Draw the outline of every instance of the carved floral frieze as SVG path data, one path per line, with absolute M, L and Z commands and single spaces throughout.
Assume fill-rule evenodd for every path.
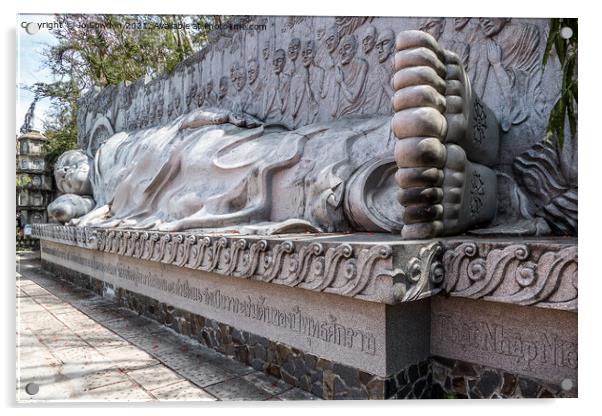
M 535 305 L 541 307 L 577 311 L 578 305 L 577 275 L 578 269 L 578 260 L 577 245 L 570 244 L 510 243 L 493 244 L 470 241 L 447 247 L 443 257 L 443 265 L 446 273 L 443 287 L 445 292 L 452 296 L 524 305 Z
M 577 244 L 572 242 L 538 241 L 517 243 L 506 240 L 482 240 L 466 241 L 450 240 L 392 244 L 393 239 L 382 242 L 321 242 L 317 239 L 287 239 L 277 236 L 256 237 L 228 236 L 129 230 L 111 230 L 43 224 L 33 224 L 33 237 L 64 244 L 228 276 L 254 280 L 388 304 L 417 300 L 434 295 L 442 291 L 451 296 L 572 311 L 578 310 L 578 265 Z
M 310 240 L 296 241 L 278 238 L 247 238 L 236 236 L 212 236 L 183 233 L 125 230 L 108 230 L 42 224 L 34 226 L 33 235 L 37 238 L 104 252 L 239 278 L 251 279 L 319 292 L 330 293 L 370 301 L 391 304 L 421 299 L 437 292 L 443 281 L 443 271 L 440 260 L 442 252 L 441 244 L 436 242 L 419 247 L 414 256 L 410 253 L 397 253 L 393 245 L 385 244 L 322 243 Z

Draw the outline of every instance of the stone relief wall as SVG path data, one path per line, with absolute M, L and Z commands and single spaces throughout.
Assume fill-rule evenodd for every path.
M 536 234 L 576 234 L 577 222 L 576 151 L 552 150 L 563 164 L 562 175 L 538 155 L 549 112 L 559 93 L 560 73 L 555 56 L 545 68 L 541 66 L 547 19 L 320 17 L 234 17 L 232 23 L 253 23 L 263 30 L 223 30 L 211 33 L 209 44 L 161 78 L 146 78 L 88 93 L 78 104 L 78 142 L 95 166 L 91 172 L 96 210 L 71 225 L 113 227 L 128 225 L 172 231 L 194 228 L 215 228 L 252 223 L 298 219 L 300 229 L 318 231 L 401 231 L 405 239 L 457 234 L 476 226 L 494 225 L 481 233 Z M 551 183 L 554 194 L 542 196 L 521 174 L 521 162 L 535 158 L 542 171 L 535 181 Z M 414 44 L 404 30 L 418 29 L 431 34 L 436 43 Z M 147 187 L 144 195 L 129 197 L 140 187 Z M 289 201 L 279 197 L 284 190 L 294 195 Z M 422 177 L 435 168 L 438 172 L 433 178 Z M 203 184 L 208 176 L 214 178 L 214 185 Z M 105 144 L 104 158 L 95 154 Z M 125 160 L 135 155 L 143 164 Z
M 126 131 L 162 124 L 203 105 L 238 108 L 261 119 L 294 128 L 320 121 L 329 121 L 347 115 L 393 114 L 390 100 L 394 92 L 390 85 L 393 69 L 395 35 L 402 30 L 419 29 L 429 32 L 446 48 L 457 53 L 468 73 L 475 92 L 494 112 L 502 127 L 501 164 L 506 168 L 516 156 L 541 140 L 550 109 L 559 92 L 560 78 L 557 60 L 553 59 L 544 70 L 541 64 L 547 28 L 547 19 L 340 17 L 236 17 L 233 22 L 249 22 L 265 26 L 265 30 L 230 31 L 224 30 L 212 33 L 209 45 L 176 67 L 173 73 L 154 79 L 146 78 L 88 93 L 81 101 L 78 122 L 79 139 L 83 147 L 96 147 L 113 132 Z M 475 113 L 474 129 L 479 129 L 479 112 Z M 96 123 L 104 117 L 111 127 Z

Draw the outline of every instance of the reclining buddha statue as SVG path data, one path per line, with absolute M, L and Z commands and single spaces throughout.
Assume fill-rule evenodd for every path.
M 258 77 L 256 58 L 251 64 L 248 79 L 242 64 L 234 64 L 229 77 L 221 77 L 218 100 L 198 98 L 200 106 L 153 127 L 116 132 L 95 149 L 74 150 L 60 159 L 54 171 L 61 191 L 66 192 L 49 207 L 49 213 L 60 222 L 81 226 L 172 231 L 193 230 L 233 230 L 240 233 L 326 232 L 364 231 L 401 233 L 404 239 L 427 238 L 460 233 L 493 217 L 496 207 L 496 177 L 491 167 L 497 162 L 499 138 L 497 120 L 474 94 L 458 56 L 442 48 L 432 36 L 422 31 L 403 31 L 396 36 L 379 36 L 379 62 L 391 65 L 391 84 L 382 85 L 382 95 L 391 90 L 392 112 L 365 115 L 361 110 L 366 94 L 367 63 L 358 53 L 358 42 L 353 35 L 345 35 L 338 41 L 339 60 L 330 72 L 315 65 L 315 41 L 302 42 L 301 62 L 286 66 L 284 50 L 275 50 L 272 73 Z M 335 101 L 327 110 L 318 112 L 315 107 L 320 100 Z M 255 93 L 256 83 L 263 83 L 264 94 Z M 227 96 L 229 80 L 234 86 L 234 96 Z M 287 105 L 294 109 L 294 113 L 282 111 Z M 307 122 L 298 123 L 297 114 Z M 188 97 L 188 105 L 198 100 Z

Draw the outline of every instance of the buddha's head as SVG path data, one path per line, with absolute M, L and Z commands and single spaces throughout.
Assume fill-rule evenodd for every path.
M 88 195 L 92 194 L 92 188 L 89 177 L 90 167 L 88 159 L 84 152 L 80 150 L 71 150 L 62 154 L 55 163 L 54 173 L 57 186 L 60 191 L 64 193 L 68 193 L 80 195 Z

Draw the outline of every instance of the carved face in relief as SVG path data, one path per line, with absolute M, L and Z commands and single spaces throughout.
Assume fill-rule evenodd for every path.
M 192 103 L 194 102 L 194 98 L 196 97 L 197 93 L 197 88 L 196 84 L 192 84 L 191 88 L 190 88 L 186 97 L 186 103 L 188 108 L 190 108 Z
M 199 107 L 199 108 L 203 106 L 205 99 L 205 90 L 202 88 L 201 88 L 196 97 L 197 103 L 197 107 Z
M 294 38 L 290 41 L 289 45 L 287 53 L 288 53 L 288 58 L 292 61 L 296 61 L 297 57 L 298 58 L 301 46 L 301 42 L 299 38 Z
M 302 51 L 302 60 L 304 67 L 309 67 L 313 62 L 315 55 L 315 42 L 312 40 L 310 40 L 305 42 L 304 47 Z
M 236 61 L 231 65 L 230 70 L 230 79 L 233 84 L 235 81 L 236 76 L 236 72 L 240 69 L 240 65 L 239 62 Z
M 206 85 L 206 91 L 207 95 L 211 94 L 213 90 L 213 83 L 212 81 L 208 81 Z
M 339 35 L 336 26 L 332 26 L 328 29 L 327 29 L 325 37 L 325 41 L 326 47 L 329 53 L 333 53 L 336 49 L 339 43 Z
M 257 62 L 254 58 L 248 61 L 247 77 L 249 85 L 250 85 L 254 84 L 257 79 L 258 75 L 258 69 L 259 67 Z
M 387 29 L 380 34 L 376 43 L 376 48 L 378 55 L 378 59 L 380 63 L 385 62 L 393 52 L 394 46 L 394 42 L 395 36 L 393 30 Z
M 158 101 L 157 111 L 156 116 L 158 120 L 162 119 L 164 111 L 164 100 L 161 96 Z
M 467 24 L 470 20 L 472 18 L 465 18 L 467 17 L 461 18 L 458 17 L 454 18 L 454 29 L 457 31 L 459 31 L 463 29 Z
M 423 21 L 418 29 L 426 32 L 430 34 L 438 41 L 443 31 L 445 22 L 443 18 L 430 18 Z
M 368 26 L 366 29 L 362 38 L 362 45 L 363 51 L 366 55 L 367 54 L 374 48 L 376 41 L 377 36 L 375 27 L 373 26 Z
M 496 35 L 504 28 L 506 24 L 510 22 L 511 18 L 480 18 L 479 21 L 481 27 L 483 31 L 487 37 L 491 37 Z
M 181 113 L 181 99 L 179 94 L 176 94 L 174 102 L 174 111 L 176 115 L 182 114 Z
M 339 50 L 341 64 L 346 65 L 350 63 L 355 56 L 357 49 L 357 41 L 354 35 L 347 35 L 342 38 L 340 43 Z
M 237 91 L 240 92 L 244 87 L 246 83 L 246 78 L 245 69 L 239 67 L 236 71 L 234 75 L 235 77 L 234 85 Z
M 228 91 L 228 77 L 224 76 L 220 78 L 219 86 L 219 90 L 218 99 L 222 99 L 227 95 Z
M 279 49 L 274 52 L 273 62 L 272 60 L 273 68 L 273 70 L 275 74 L 280 74 L 282 71 L 284 67 L 285 61 L 285 54 L 284 50 L 280 49 Z
M 264 49 L 263 47 L 262 53 L 263 59 L 267 61 L 269 59 L 270 55 L 270 45 L 269 41 L 266 41 L 264 44 Z
M 64 153 L 59 157 L 55 164 L 54 171 L 55 180 L 58 188 L 61 192 L 81 195 L 92 194 L 92 189 L 89 177 L 90 168 L 87 156 L 80 150 L 72 150 Z

